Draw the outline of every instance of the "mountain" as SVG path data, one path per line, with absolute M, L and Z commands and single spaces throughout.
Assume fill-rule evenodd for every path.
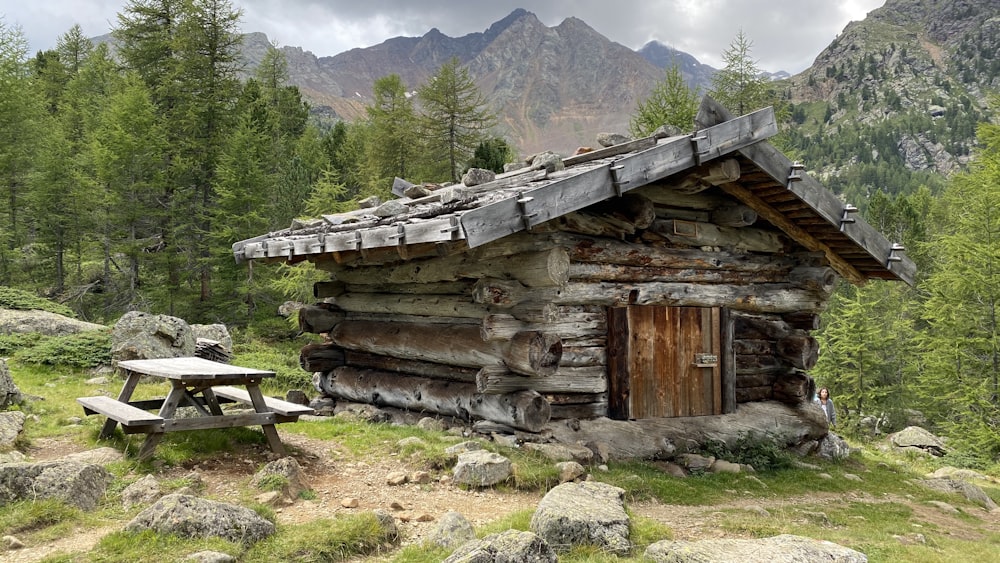
M 650 41 L 637 51 L 641 56 L 658 68 L 665 69 L 673 65 L 678 66 L 682 76 L 690 87 L 698 87 L 702 93 L 711 88 L 711 79 L 717 69 L 699 62 L 696 58 L 686 53 L 665 45 L 657 41 Z
M 364 116 L 364 106 L 370 102 L 374 80 L 395 73 L 414 91 L 453 56 L 465 65 L 487 99 L 493 103 L 509 138 L 526 154 L 550 149 L 566 154 L 581 146 L 592 146 L 599 131 L 627 131 L 629 117 L 639 100 L 645 97 L 664 73 L 644 55 L 607 39 L 580 19 L 569 17 L 553 28 L 543 25 L 532 12 L 519 8 L 484 31 L 453 38 L 433 28 L 421 37 L 394 37 L 372 47 L 354 49 L 329 57 L 318 57 L 297 47 L 281 47 L 288 61 L 290 80 L 320 112 L 348 120 Z M 244 54 L 248 69 L 255 67 L 268 47 L 268 38 L 259 32 L 245 35 Z M 712 69 L 686 54 L 671 50 L 684 64 L 692 84 L 704 87 Z M 647 54 L 668 48 L 647 45 Z
M 961 169 L 967 163 L 974 141 L 976 124 L 992 114 L 986 100 L 988 94 L 1000 87 L 1000 6 L 996 0 L 889 0 L 881 7 L 871 12 L 865 20 L 851 23 L 816 59 L 812 66 L 785 83 L 786 97 L 795 104 L 803 138 L 800 145 L 826 174 L 843 176 L 850 167 L 877 164 L 885 170 L 897 165 L 908 171 L 947 175 Z M 883 189 L 874 178 L 869 178 L 873 188 Z M 853 149 L 847 138 L 854 138 Z

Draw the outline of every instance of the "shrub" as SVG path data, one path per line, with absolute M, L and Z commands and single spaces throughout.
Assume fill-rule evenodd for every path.
M 72 335 L 42 338 L 35 346 L 21 350 L 14 356 L 17 360 L 27 363 L 54 365 L 63 365 L 87 368 L 111 364 L 111 338 L 110 331 L 100 330 L 94 330 Z
M 32 347 L 39 343 L 45 337 L 41 334 L 35 333 L 24 334 L 20 333 L 11 333 L 13 334 L 0 335 L 0 357 L 12 355 L 19 350 Z
M 58 304 L 25 291 L 5 286 L 0 286 L 0 308 L 23 310 L 40 310 L 54 313 L 70 317 L 75 317 L 74 312 L 68 307 Z
M 772 440 L 766 438 L 756 438 L 748 433 L 741 433 L 732 445 L 719 441 L 712 441 L 702 445 L 702 452 L 720 459 L 736 463 L 749 465 L 759 471 L 783 468 L 791 465 L 791 457 L 788 453 Z

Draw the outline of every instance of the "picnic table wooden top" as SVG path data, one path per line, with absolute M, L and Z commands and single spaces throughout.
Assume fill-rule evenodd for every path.
M 216 362 L 197 357 L 180 357 L 172 358 L 121 361 L 116 365 L 120 368 L 135 373 L 172 379 L 207 379 L 241 377 L 252 378 L 266 378 L 275 376 L 274 372 Z

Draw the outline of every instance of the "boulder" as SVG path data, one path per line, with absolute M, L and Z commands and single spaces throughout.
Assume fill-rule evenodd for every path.
M 86 463 L 102 465 L 124 460 L 125 456 L 122 452 L 112 447 L 107 446 L 79 452 L 72 453 L 60 458 L 65 461 L 74 461 L 82 463 Z
M 488 183 L 496 179 L 496 174 L 490 170 L 479 168 L 471 168 L 462 176 L 462 183 L 466 186 L 470 187 Z
M 453 469 L 454 483 L 478 487 L 488 487 L 503 481 L 511 475 L 512 465 L 509 459 L 501 455 L 483 450 L 476 450 L 458 454 L 458 462 Z
M 945 478 L 967 481 L 988 481 L 999 482 L 995 479 L 973 470 L 957 468 L 950 466 L 944 466 L 925 476 L 932 479 Z
M 574 481 L 584 476 L 586 472 L 583 466 L 574 461 L 566 461 L 555 464 L 559 472 L 559 477 L 560 483 Z
M 19 389 L 13 380 L 6 363 L 5 359 L 0 358 L 0 410 L 5 410 L 12 406 L 21 404 L 24 399 Z
M 632 141 L 632 138 L 624 134 L 603 132 L 597 134 L 596 141 L 603 147 L 610 147 L 616 145 L 623 144 Z
M 173 534 L 187 538 L 220 537 L 229 541 L 251 544 L 271 536 L 275 531 L 275 525 L 248 508 L 187 495 L 171 494 L 161 498 L 155 503 L 141 512 L 126 525 L 126 531 L 139 532 L 147 529 L 162 534 Z
M 898 448 L 916 448 L 937 457 L 945 455 L 947 450 L 943 442 L 937 437 L 925 429 L 915 426 L 909 426 L 898 432 L 889 435 L 888 439 L 891 444 Z
M 20 333 L 25 334 L 36 333 L 48 336 L 64 336 L 87 331 L 106 330 L 107 326 L 82 321 L 47 311 L 35 310 L 22 310 L 0 309 L 0 334 Z
M 191 561 L 197 563 L 234 563 L 238 560 L 236 558 L 228 554 L 220 552 L 206 550 L 194 553 L 184 558 L 184 561 Z
M 482 444 L 474 440 L 467 440 L 450 446 L 445 449 L 445 453 L 455 456 L 468 452 L 482 450 Z
M 140 359 L 151 359 L 193 356 L 195 351 L 195 338 L 191 327 L 182 319 L 165 315 L 156 315 L 135 311 L 131 311 L 122 316 L 112 330 L 112 360 L 117 361 Z
M 720 563 L 798 563 L 810 561 L 826 561 L 840 563 L 867 563 L 868 559 L 865 554 L 830 542 L 786 534 L 762 539 L 721 539 L 690 541 L 677 541 L 667 540 L 654 543 L 647 548 L 644 555 L 645 559 L 659 563 L 701 563 L 705 562 Z
M 468 542 L 476 539 L 475 531 L 472 526 L 468 521 L 461 513 L 454 511 L 449 511 L 442 516 L 438 522 L 436 527 L 429 537 L 429 541 L 433 544 L 452 549 L 456 548 Z
M 931 489 L 947 493 L 956 493 L 961 495 L 968 500 L 990 511 L 997 509 L 997 505 L 981 488 L 976 485 L 966 481 L 945 478 L 943 479 L 925 479 L 917 482 Z
M 149 504 L 157 500 L 162 495 L 159 483 L 151 474 L 146 476 L 134 482 L 124 489 L 121 494 L 123 506 L 126 510 L 138 505 Z
M 22 411 L 7 411 L 5 412 L 0 412 L 0 451 L 8 450 L 13 448 L 16 440 L 22 431 L 27 416 Z
M 443 562 L 448 563 L 498 563 L 502 562 L 535 563 L 554 563 L 558 561 L 557 555 L 545 541 L 534 533 L 515 530 L 508 530 L 501 533 L 487 536 L 480 540 L 470 541 L 457 549 Z
M 555 462 L 570 461 L 575 461 L 582 464 L 593 462 L 594 452 L 590 449 L 584 446 L 576 444 L 560 443 L 544 443 L 524 442 L 523 449 L 531 451 L 536 451 L 550 460 Z
M 217 324 L 194 324 L 190 325 L 191 330 L 196 341 L 199 339 L 203 339 L 216 342 L 227 354 L 231 355 L 233 350 L 233 340 L 225 324 L 215 323 Z
M 539 170 L 543 169 L 550 173 L 565 169 L 565 165 L 560 155 L 548 151 L 539 153 L 530 158 L 530 169 Z
M 298 301 L 289 300 L 282 303 L 277 310 L 278 315 L 284 318 L 288 318 L 298 313 L 299 310 L 306 306 L 306 304 Z
M 615 554 L 626 555 L 632 548 L 629 538 L 629 518 L 624 508 L 624 490 L 604 483 L 588 481 L 579 483 L 566 483 L 556 486 L 543 497 L 531 519 L 530 528 L 558 552 L 566 551 L 577 545 L 591 545 Z
M 21 500 L 56 499 L 88 511 L 94 510 L 100 500 L 104 497 L 107 487 L 112 482 L 112 476 L 102 466 L 71 461 L 50 461 L 37 463 L 16 463 L 0 465 L 0 505 Z
M 815 454 L 821 458 L 834 461 L 846 459 L 850 455 L 851 449 L 847 442 L 837 435 L 831 432 L 819 440 Z
M 281 487 L 278 491 L 288 498 L 293 499 L 297 498 L 299 494 L 310 489 L 309 488 L 305 475 L 296 459 L 292 457 L 285 457 L 266 464 L 261 470 L 256 473 L 251 482 L 252 487 L 264 490 L 278 490 L 272 487 L 276 483 L 280 483 Z

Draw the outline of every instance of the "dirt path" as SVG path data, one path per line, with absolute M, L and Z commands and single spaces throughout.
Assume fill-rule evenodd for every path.
M 469 491 L 450 484 L 437 482 L 421 485 L 387 486 L 385 477 L 392 471 L 412 472 L 413 468 L 392 456 L 375 460 L 341 460 L 335 450 L 336 444 L 295 434 L 282 434 L 282 440 L 295 448 L 295 457 L 304 470 L 317 497 L 277 509 L 279 523 L 289 524 L 376 509 L 386 510 L 396 516 L 406 543 L 419 542 L 432 532 L 438 518 L 451 509 L 461 513 L 476 527 L 514 512 L 533 508 L 542 497 L 542 493 L 482 491 Z M 812 495 L 781 499 L 735 498 L 730 502 L 711 506 L 681 506 L 649 501 L 629 505 L 631 513 L 658 521 L 673 531 L 674 539 L 687 540 L 740 536 L 719 526 L 727 510 L 740 509 L 749 511 L 795 509 L 800 505 L 890 501 L 911 504 L 918 519 L 949 529 L 952 537 L 973 539 L 979 536 L 976 525 L 928 506 L 912 504 L 905 498 L 875 499 L 852 495 Z M 206 486 L 205 497 L 239 503 L 258 465 L 271 454 L 260 449 L 236 454 L 224 453 L 209 461 L 167 469 L 156 475 L 161 480 L 176 479 L 197 470 Z M 111 527 L 84 530 L 44 545 L 30 545 L 18 550 L 5 552 L 3 560 L 13 563 L 32 563 L 60 552 L 75 553 L 88 551 L 105 535 L 121 527 Z M 82 448 L 69 440 L 38 439 L 28 453 L 32 461 L 55 459 Z M 1000 513 L 985 516 L 994 528 L 1000 527 Z M 341 502 L 352 498 L 358 500 L 358 507 L 345 508 Z

